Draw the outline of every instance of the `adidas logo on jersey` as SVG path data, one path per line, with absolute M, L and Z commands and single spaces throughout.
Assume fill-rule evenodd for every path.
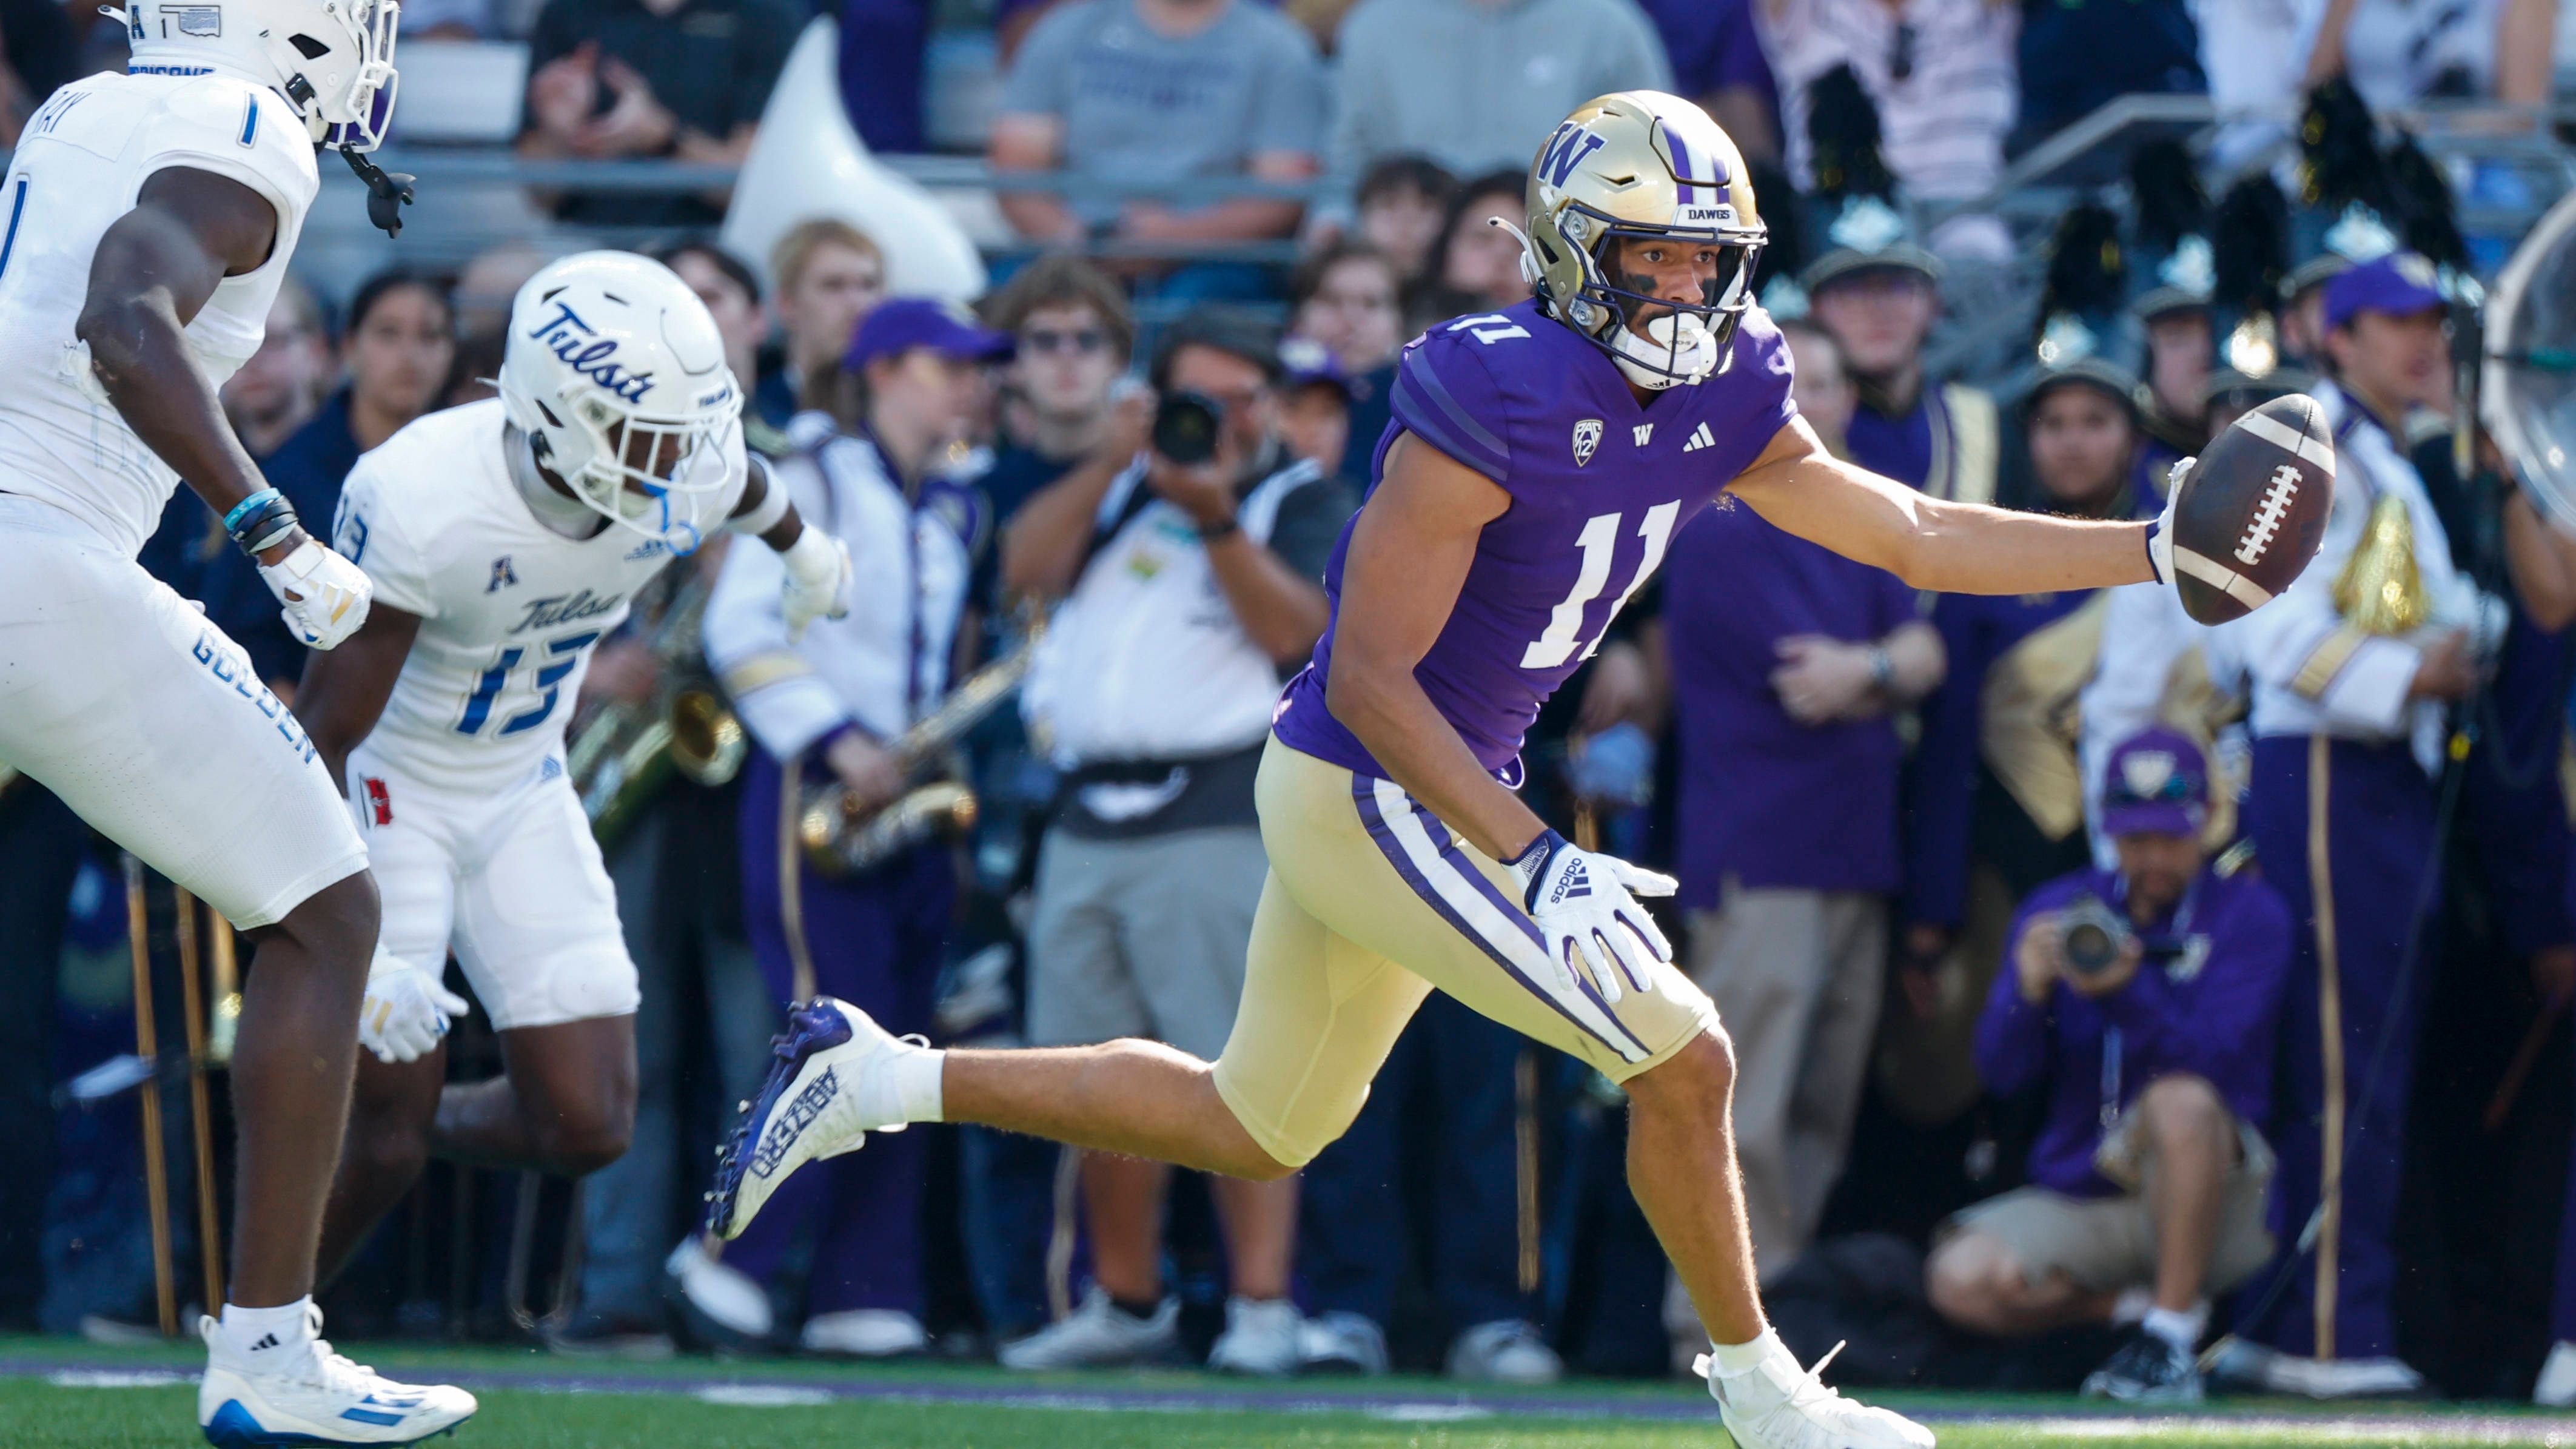
M 1692 432 L 1682 451 L 1688 453 L 1714 446 L 1714 436 L 1704 420 Z
M 257 1342 L 250 1345 L 246 1352 L 254 1352 L 279 1347 L 280 1341 L 273 1332 L 265 1335 Z

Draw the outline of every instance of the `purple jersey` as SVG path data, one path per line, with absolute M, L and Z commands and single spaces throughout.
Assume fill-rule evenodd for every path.
M 1611 620 L 1653 572 L 1677 531 L 1758 456 L 1793 415 L 1790 356 L 1778 331 L 1758 308 L 1748 312 L 1734 340 L 1730 367 L 1697 386 L 1674 386 L 1641 405 L 1610 358 L 1531 301 L 1502 312 L 1441 322 L 1405 348 L 1391 395 L 1395 425 L 1508 490 L 1508 509 L 1485 527 L 1448 623 L 1416 669 L 1416 680 L 1486 769 L 1516 785 L 1519 746 L 1540 705 L 1592 652 Z M 1386 773 L 1325 705 L 1351 526 L 1346 526 L 1326 566 L 1325 585 L 1335 613 L 1308 666 L 1285 690 L 1275 718 L 1275 734 L 1291 747 L 1367 775 Z M 1381 475 L 1394 427 L 1378 445 L 1372 476 Z

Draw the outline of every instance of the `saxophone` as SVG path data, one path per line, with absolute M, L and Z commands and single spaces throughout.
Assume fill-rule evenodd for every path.
M 707 788 L 729 783 L 739 771 L 749 750 L 748 735 L 707 669 L 698 635 L 714 581 L 701 570 L 679 586 L 655 628 L 650 646 L 661 667 L 661 681 L 649 703 L 611 701 L 595 711 L 574 736 L 567 750 L 567 771 L 602 847 L 620 837 L 674 773 Z
M 955 839 L 974 826 L 980 805 L 971 788 L 958 778 L 953 746 L 1014 693 L 1028 672 L 1045 624 L 1043 616 L 1032 619 L 1020 643 L 961 682 L 939 705 L 888 745 L 909 786 L 891 801 L 871 811 L 862 808 L 846 786 L 833 779 L 807 787 L 800 803 L 796 835 L 807 859 L 819 873 L 838 879 L 864 873 L 918 844 L 937 838 Z

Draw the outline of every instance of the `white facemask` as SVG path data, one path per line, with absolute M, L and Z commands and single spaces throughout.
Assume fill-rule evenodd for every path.
M 1646 324 L 1647 336 L 1641 337 L 1632 327 L 1620 326 L 1611 340 L 1612 357 L 1624 374 L 1638 386 L 1661 391 L 1679 383 L 1696 385 L 1717 370 L 1720 361 L 1715 336 L 1702 315 L 1684 311 L 1659 317 Z

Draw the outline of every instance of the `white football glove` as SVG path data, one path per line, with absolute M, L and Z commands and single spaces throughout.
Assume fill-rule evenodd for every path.
M 1624 994 L 1621 977 L 1637 991 L 1648 991 L 1651 964 L 1673 959 L 1669 943 L 1635 896 L 1671 896 L 1679 887 L 1675 879 L 1602 853 L 1584 850 L 1549 829 L 1508 865 L 1522 885 L 1525 903 L 1567 990 L 1579 990 L 1577 962 L 1587 969 L 1604 1003 L 1617 1003 Z
M 467 1001 L 445 989 L 440 978 L 388 954 L 380 944 L 370 968 L 360 1022 L 359 1043 L 387 1064 L 412 1062 L 438 1047 L 452 1020 L 470 1010 Z
M 2166 479 L 2166 498 L 2162 512 L 2151 526 L 2147 543 L 2148 558 L 2157 583 L 2174 588 L 2176 577 L 2172 558 L 2175 508 L 2182 482 L 2197 459 L 2188 456 L 2172 465 Z
M 356 633 L 368 615 L 373 588 L 371 579 L 356 565 L 309 536 L 276 565 L 258 565 L 260 575 L 283 605 L 282 616 L 289 630 L 310 647 L 327 651 Z
M 809 524 L 780 556 L 785 567 L 783 609 L 789 640 L 797 641 L 816 618 L 844 618 L 848 612 L 847 589 L 854 570 L 846 543 Z

